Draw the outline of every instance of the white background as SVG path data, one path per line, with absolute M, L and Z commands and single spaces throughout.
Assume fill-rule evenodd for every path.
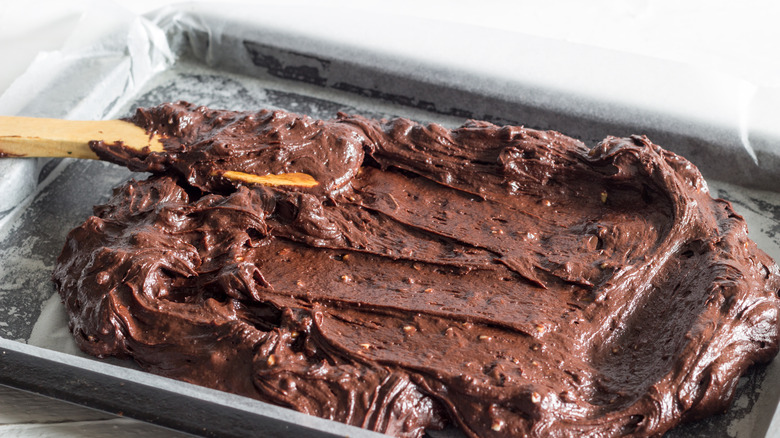
M 456 26 L 464 24 L 488 27 L 524 34 L 612 49 L 696 65 L 738 77 L 759 86 L 780 88 L 780 3 L 772 0 L 737 1 L 709 0 L 598 0 L 564 2 L 531 0 L 497 1 L 396 0 L 390 1 L 356 0 L 280 1 L 270 3 L 295 5 L 316 4 L 343 10 L 367 20 L 380 20 L 384 12 L 440 20 Z M 39 52 L 59 50 L 67 43 L 69 34 L 78 26 L 81 15 L 94 2 L 82 0 L 36 0 L 22 1 L 0 0 L 0 57 L 3 61 L 0 71 L 0 92 L 4 91 L 27 67 Z M 114 0 L 131 13 L 139 14 L 176 2 L 168 0 Z

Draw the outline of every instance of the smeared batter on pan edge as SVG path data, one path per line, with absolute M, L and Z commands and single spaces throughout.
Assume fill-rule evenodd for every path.
M 642 137 L 608 138 L 592 149 L 562 134 L 472 121 L 455 130 L 399 119 L 380 121 L 344 115 L 326 122 L 279 111 L 248 113 L 209 110 L 181 102 L 138 111 L 133 122 L 169 137 L 164 153 L 138 158 L 116 145 L 94 144 L 96 152 L 134 169 L 155 171 L 148 180 L 127 182 L 82 225 L 70 233 L 53 276 L 69 312 L 71 329 L 83 351 L 99 356 L 130 357 L 151 372 L 287 406 L 295 410 L 399 436 L 416 437 L 453 421 L 470 436 L 643 436 L 660 434 L 681 422 L 721 412 L 730 404 L 739 376 L 753 363 L 769 361 L 778 352 L 779 267 L 747 237 L 745 223 L 726 201 L 712 199 L 696 167 Z M 253 173 L 306 172 L 322 182 L 315 189 L 232 187 L 218 173 L 227 169 Z

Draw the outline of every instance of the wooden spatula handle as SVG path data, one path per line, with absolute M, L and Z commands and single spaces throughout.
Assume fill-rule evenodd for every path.
M 129 122 L 118 120 L 96 121 L 75 121 L 55 119 L 20 117 L 0 117 L 0 157 L 63 157 L 99 159 L 89 146 L 89 141 L 102 141 L 108 144 L 121 143 L 125 147 L 147 153 L 164 151 L 163 146 L 159 136 L 147 134 L 143 129 Z M 256 175 L 233 171 L 226 171 L 213 176 L 220 176 L 238 183 L 272 186 L 285 186 L 314 187 L 319 183 L 310 175 L 303 173 L 294 173 L 275 175 Z
M 88 146 L 91 140 L 101 140 L 109 144 L 121 142 L 127 147 L 141 151 L 147 146 L 150 152 L 158 152 L 163 150 L 159 137 L 148 134 L 141 128 L 131 123 L 120 120 L 92 121 L 77 121 L 41 118 L 17 117 L 0 117 L 0 155 L 26 157 L 66 157 L 98 159 Z

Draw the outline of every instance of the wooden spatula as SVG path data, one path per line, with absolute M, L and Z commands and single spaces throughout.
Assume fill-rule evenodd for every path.
M 39 118 L 0 116 L 0 157 L 65 157 L 89 159 L 100 159 L 89 147 L 90 141 L 102 141 L 107 144 L 118 144 L 144 154 L 164 152 L 162 137 L 148 133 L 142 128 L 123 120 L 89 121 L 79 121 Z M 225 171 L 220 176 L 236 182 L 272 186 L 287 186 L 314 187 L 319 183 L 310 175 L 303 173 L 290 173 L 275 175 L 257 175 L 234 171 Z

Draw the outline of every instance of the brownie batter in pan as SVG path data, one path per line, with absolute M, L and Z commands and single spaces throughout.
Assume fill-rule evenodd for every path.
M 165 152 L 141 157 L 116 145 L 92 144 L 99 156 L 155 175 L 117 187 L 112 198 L 70 234 L 52 276 L 69 312 L 71 329 L 81 349 L 99 357 L 129 357 L 151 372 L 263 400 L 310 414 L 398 436 L 415 437 L 453 422 L 469 436 L 656 436 L 680 423 L 721 412 L 729 406 L 739 377 L 751 364 L 770 361 L 778 351 L 779 266 L 748 239 L 745 222 L 726 201 L 711 198 L 703 178 L 691 163 L 642 137 L 608 138 L 593 148 L 559 133 L 473 121 L 453 130 L 403 119 L 375 120 L 341 114 L 327 122 L 280 111 L 241 112 L 217 111 L 180 102 L 137 111 L 132 122 L 167 137 Z M 315 188 L 235 186 L 219 175 L 227 169 L 256 174 L 304 172 L 320 181 Z

